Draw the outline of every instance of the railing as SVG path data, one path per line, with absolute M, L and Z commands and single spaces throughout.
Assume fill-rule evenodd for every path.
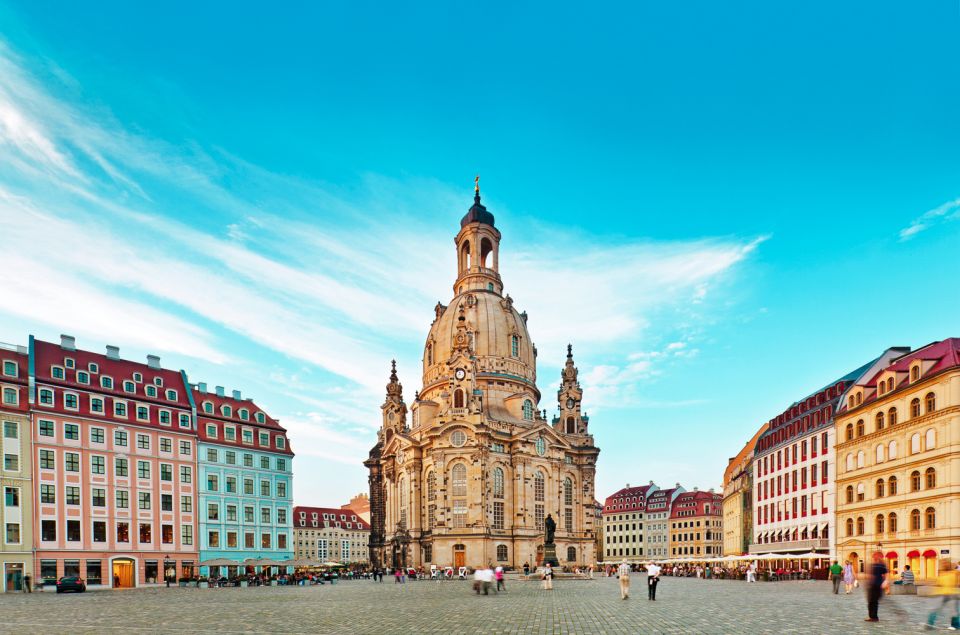
M 450 408 L 450 415 L 453 417 L 465 417 L 468 413 L 468 408 Z

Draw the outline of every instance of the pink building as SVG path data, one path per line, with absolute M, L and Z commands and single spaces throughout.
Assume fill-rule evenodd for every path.
M 191 393 L 182 372 L 162 369 L 157 357 L 149 355 L 145 364 L 120 359 L 117 347 L 107 346 L 106 355 L 77 350 L 73 337 L 63 336 L 59 345 L 30 338 L 33 445 L 35 566 L 38 584 L 77 574 L 91 585 L 130 587 L 194 574 L 198 563 L 195 487 L 197 442 Z

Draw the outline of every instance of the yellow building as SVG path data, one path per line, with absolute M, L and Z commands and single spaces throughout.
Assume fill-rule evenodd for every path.
M 0 436 L 0 493 L 3 497 L 0 503 L 0 563 L 2 568 L 3 582 L 0 592 L 14 592 L 23 590 L 26 576 L 33 578 L 33 511 L 31 428 L 28 414 L 28 356 L 26 347 L 0 344 Z
M 694 491 L 679 494 L 673 502 L 670 517 L 670 535 L 669 544 L 671 557 L 688 557 L 692 556 L 715 557 L 723 555 L 723 519 L 722 515 L 723 497 L 719 493 L 701 491 L 695 488 Z
M 728 556 L 748 554 L 753 532 L 753 494 L 752 463 L 757 440 L 769 428 L 769 423 L 764 423 L 754 436 L 750 439 L 736 456 L 730 459 L 724 474 L 723 489 L 723 553 Z
M 846 392 L 836 422 L 838 556 L 855 562 L 858 570 L 863 571 L 863 562 L 872 552 L 881 551 L 894 572 L 909 564 L 919 580 L 932 580 L 939 569 L 952 568 L 960 559 L 960 383 L 960 337 L 934 343 L 904 355 L 866 375 Z
M 374 566 L 479 566 L 493 563 L 520 568 L 526 562 L 532 566 L 550 556 L 544 545 L 545 527 L 555 523 L 556 559 L 564 566 L 581 566 L 595 562 L 594 474 L 598 451 L 588 430 L 588 418 L 581 408 L 582 392 L 569 345 L 557 395 L 558 415 L 549 420 L 538 404 L 541 396 L 537 383 L 537 351 L 527 329 L 527 313 L 518 311 L 505 289 L 499 271 L 500 231 L 494 226 L 494 217 L 481 203 L 478 189 L 474 204 L 463 218 L 455 239 L 457 275 L 449 305 L 437 304 L 423 351 L 422 387 L 408 409 L 395 367 L 388 383 L 377 442 L 365 464 L 369 471 L 371 518 L 371 558 Z

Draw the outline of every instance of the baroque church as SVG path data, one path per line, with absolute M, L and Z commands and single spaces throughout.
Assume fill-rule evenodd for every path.
M 496 228 L 493 215 L 482 205 L 477 184 L 473 205 L 462 219 L 456 236 L 457 276 L 449 305 L 438 303 L 423 352 L 422 388 L 407 406 L 394 362 L 382 407 L 382 428 L 365 464 L 369 472 L 371 516 L 370 555 L 373 566 L 406 567 L 503 565 L 517 567 L 542 563 L 546 518 L 554 520 L 556 553 L 561 565 L 580 566 L 595 562 L 594 475 L 599 452 L 588 429 L 588 417 L 581 410 L 582 393 L 570 345 L 557 394 L 559 413 L 550 420 L 538 407 L 541 396 L 537 383 L 537 350 L 527 330 L 527 314 L 516 309 L 510 294 L 504 294 L 499 268 L 500 231 Z

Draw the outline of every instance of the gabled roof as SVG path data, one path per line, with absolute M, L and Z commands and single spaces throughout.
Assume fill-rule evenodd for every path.
M 881 373 L 890 371 L 907 373 L 913 362 L 917 360 L 930 361 L 934 362 L 932 366 L 924 369 L 923 376 L 929 376 L 948 369 L 960 367 L 960 338 L 950 338 L 932 343 L 899 357 L 886 367 L 858 384 L 868 386 L 876 386 L 877 379 Z
M 645 507 L 647 494 L 651 489 L 656 490 L 656 485 L 651 482 L 646 485 L 634 487 L 625 487 L 606 498 L 603 508 L 604 513 L 616 513 L 634 511 L 643 511 Z
M 370 525 L 364 519 L 351 509 L 302 506 L 294 506 L 293 511 L 293 525 L 295 529 L 314 529 L 335 528 L 351 530 L 370 530 Z M 313 520 L 317 520 L 317 526 L 313 525 Z M 350 523 L 351 527 L 346 527 L 346 523 Z M 327 515 L 326 522 L 323 515 Z

